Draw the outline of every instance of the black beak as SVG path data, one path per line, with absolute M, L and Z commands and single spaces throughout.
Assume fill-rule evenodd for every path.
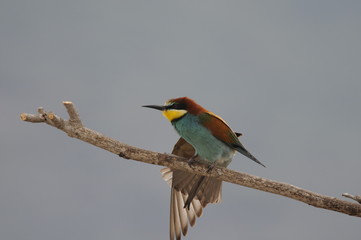
M 141 107 L 144 107 L 156 109 L 161 111 L 165 110 L 165 107 L 164 106 L 152 105 L 145 105 Z

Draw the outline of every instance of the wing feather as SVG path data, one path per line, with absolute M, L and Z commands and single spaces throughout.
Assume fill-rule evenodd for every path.
M 199 120 L 200 118 L 200 123 L 209 130 L 210 130 L 213 135 L 214 136 L 221 141 L 228 145 L 229 147 L 234 148 L 235 145 L 242 145 L 235 134 L 224 120 L 220 117 L 210 112 L 206 112 L 201 114 L 200 113 Z
M 247 157 L 261 165 L 265 167 L 265 165 L 263 164 L 258 160 L 249 152 L 244 147 L 239 140 L 236 135 L 222 118 L 210 112 L 207 112 L 200 114 L 199 119 L 200 119 L 200 123 L 210 131 L 216 138 L 224 143 L 230 147 L 236 150 Z

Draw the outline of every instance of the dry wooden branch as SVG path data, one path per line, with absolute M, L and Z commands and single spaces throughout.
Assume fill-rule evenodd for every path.
M 342 196 L 352 199 L 356 201 L 361 204 L 361 195 L 352 195 L 347 193 L 343 193 L 345 194 L 342 194 Z
M 142 149 L 125 144 L 83 126 L 78 114 L 71 102 L 65 101 L 64 104 L 69 115 L 69 120 L 65 120 L 53 113 L 44 111 L 42 107 L 38 109 L 38 114 L 31 114 L 21 113 L 21 120 L 35 123 L 44 122 L 65 132 L 71 137 L 76 138 L 116 154 L 126 159 L 130 159 L 152 164 L 164 166 L 206 176 L 210 176 L 218 179 L 224 181 L 255 189 L 280 195 L 297 200 L 316 207 L 335 211 L 353 216 L 361 217 L 361 204 L 346 201 L 336 198 L 323 195 L 313 192 L 285 183 L 275 181 L 244 173 L 234 171 L 226 168 L 216 167 L 208 173 L 207 166 L 197 163 L 190 167 L 185 159 L 174 155 L 154 152 Z

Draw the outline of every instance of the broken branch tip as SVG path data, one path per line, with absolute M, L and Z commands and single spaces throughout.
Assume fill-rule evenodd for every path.
M 22 121 L 26 121 L 27 117 L 27 114 L 26 113 L 22 113 L 20 116 L 20 117 Z
M 47 115 L 50 120 L 53 120 L 55 118 L 55 114 L 54 113 L 50 113 Z

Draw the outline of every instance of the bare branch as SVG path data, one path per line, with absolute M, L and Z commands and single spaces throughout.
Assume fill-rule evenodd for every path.
M 47 112 L 40 108 L 38 110 L 38 114 L 31 114 L 21 113 L 21 120 L 35 123 L 44 122 L 65 132 L 70 137 L 76 138 L 116 154 L 126 159 L 130 159 L 146 163 L 164 166 L 174 169 L 185 171 L 196 174 L 213 177 L 218 179 L 224 181 L 255 189 L 280 195 L 309 204 L 315 207 L 322 208 L 335 211 L 353 216 L 361 217 L 361 205 L 359 204 L 319 194 L 285 183 L 275 181 L 244 173 L 234 171 L 226 168 L 216 167 L 208 173 L 208 167 L 199 163 L 189 166 L 186 159 L 173 155 L 154 152 L 142 149 L 128 145 L 108 137 L 100 133 L 84 127 L 76 110 L 72 102 L 67 101 L 63 103 L 67 110 L 70 118 L 69 120 L 65 120 L 51 112 Z M 354 196 L 348 195 L 351 198 L 355 200 Z
M 45 120 L 45 118 L 41 115 L 40 114 L 36 115 L 23 113 L 20 116 L 21 120 L 30 122 L 34 123 L 38 123 L 46 121 Z
M 345 194 L 342 194 L 342 196 L 352 199 L 356 201 L 361 204 L 361 195 L 351 195 L 347 193 L 343 193 Z
M 75 109 L 74 105 L 71 103 L 73 102 L 65 101 L 63 103 L 66 108 L 69 115 L 69 121 L 70 121 L 74 124 L 72 125 L 77 125 L 78 127 L 82 127 L 82 123 L 80 119 L 79 115 Z

